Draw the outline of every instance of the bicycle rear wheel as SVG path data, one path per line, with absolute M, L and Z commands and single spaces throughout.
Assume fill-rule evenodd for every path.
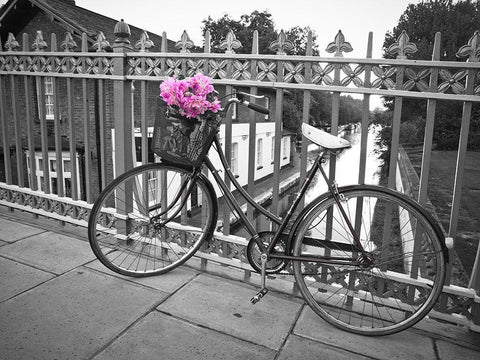
M 379 187 L 364 185 L 339 190 L 341 195 L 341 205 L 360 239 L 368 258 L 372 261 L 371 265 L 353 265 L 362 256 L 353 245 L 353 237 L 332 196 L 321 202 L 305 217 L 299 228 L 293 249 L 294 256 L 330 257 L 331 263 L 307 261 L 294 261 L 294 273 L 296 281 L 307 304 L 321 317 L 336 327 L 358 334 L 369 335 L 387 335 L 406 329 L 422 319 L 433 307 L 441 292 L 445 277 L 445 252 L 444 239 L 440 230 L 423 208 L 411 200 L 393 191 Z M 348 262 L 352 265 L 340 265 L 339 261 Z
M 105 188 L 96 201 L 90 214 L 88 231 L 91 248 L 99 260 L 110 269 L 121 274 L 131 276 L 150 276 L 164 273 L 184 263 L 200 248 L 201 244 L 213 234 L 218 212 L 216 199 L 212 186 L 202 174 L 194 178 L 195 184 L 191 191 L 187 193 L 188 186 L 181 186 L 188 181 L 191 172 L 182 168 L 161 163 L 144 165 L 130 170 L 117 178 Z

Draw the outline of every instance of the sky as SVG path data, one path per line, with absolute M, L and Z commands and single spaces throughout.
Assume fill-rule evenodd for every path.
M 288 30 L 295 26 L 310 27 L 317 35 L 317 42 L 321 56 L 332 56 L 324 50 L 330 42 L 334 41 L 335 35 L 341 30 L 346 40 L 353 47 L 353 51 L 343 55 L 347 58 L 366 57 L 368 33 L 373 31 L 373 58 L 381 58 L 385 34 L 396 26 L 400 17 L 409 4 L 417 4 L 423 0 L 242 0 L 238 1 L 222 0 L 209 0 L 205 1 L 193 0 L 168 1 L 160 0 L 76 0 L 76 5 L 118 20 L 122 19 L 129 24 L 160 35 L 165 31 L 169 40 L 178 41 L 185 29 L 195 45 L 202 46 L 203 40 L 201 32 L 202 22 L 210 17 L 216 20 L 227 14 L 235 20 L 240 20 L 240 16 L 257 10 L 261 12 L 267 10 L 272 16 L 276 31 Z M 381 102 L 378 100 L 372 107 L 378 106 Z M 0 5 L 7 1 L 0 0 Z
M 129 24 L 159 34 L 165 31 L 169 39 L 178 41 L 185 29 L 193 42 L 200 47 L 203 43 L 201 33 L 202 21 L 211 16 L 215 21 L 225 14 L 236 20 L 240 20 L 240 15 L 251 14 L 254 10 L 270 12 L 277 31 L 290 29 L 295 26 L 309 27 L 316 32 L 321 56 L 328 56 L 324 49 L 332 42 L 340 29 L 344 35 L 346 41 L 352 45 L 353 51 L 343 56 L 348 57 L 362 57 L 366 55 L 368 32 L 373 31 L 373 58 L 381 58 L 382 47 L 386 32 L 391 30 L 396 26 L 401 15 L 410 3 L 418 4 L 421 0 L 243 0 L 236 1 L 224 0 L 209 0 L 205 1 L 193 0 L 168 1 L 160 0 L 76 0 L 77 5 L 118 20 L 123 19 Z M 7 0 L 0 0 L 0 4 L 4 4 Z
M 129 0 L 76 0 L 77 5 L 119 20 L 123 18 L 127 23 L 160 35 L 164 30 L 170 40 L 178 41 L 185 29 L 195 45 L 201 46 L 203 42 L 201 31 L 203 25 L 202 21 L 210 16 L 215 20 L 220 18 L 225 14 L 236 20 L 240 20 L 240 16 L 244 14 L 250 14 L 255 10 L 262 11 L 267 10 L 271 14 L 277 31 L 290 29 L 295 26 L 309 27 L 316 32 L 321 56 L 328 56 L 324 49 L 333 41 L 338 30 L 342 30 L 346 40 L 351 43 L 354 50 L 350 53 L 343 55 L 347 57 L 362 57 L 366 55 L 368 32 L 373 31 L 373 57 L 381 57 L 382 47 L 386 32 L 391 30 L 396 26 L 401 15 L 410 3 L 417 3 L 421 0 L 282 0 L 242 0 L 238 1 L 220 0 L 209 0 L 205 1 L 191 0 L 172 1 L 152 0 L 140 0 L 133 2 Z

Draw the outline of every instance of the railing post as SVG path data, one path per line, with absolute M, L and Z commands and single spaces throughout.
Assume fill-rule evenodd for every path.
M 122 20 L 116 24 L 114 31 L 116 38 L 113 47 L 114 53 L 123 54 L 123 56 L 114 57 L 114 75 L 124 77 L 122 78 L 113 80 L 114 112 L 114 128 L 115 156 L 114 160 L 115 172 L 116 177 L 134 166 L 133 151 L 133 130 L 132 107 L 131 95 L 132 91 L 132 81 L 125 79 L 127 72 L 127 60 L 126 53 L 133 50 L 128 39 L 130 32 L 129 26 Z

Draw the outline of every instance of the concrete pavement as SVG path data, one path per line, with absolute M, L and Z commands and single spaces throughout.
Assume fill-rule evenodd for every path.
M 141 279 L 127 278 L 111 272 L 96 260 L 86 239 L 86 229 L 59 225 L 56 221 L 35 219 L 0 208 L 0 360 L 25 359 L 163 359 L 337 359 L 423 359 L 427 360 L 468 359 L 480 359 L 480 335 L 456 326 L 425 320 L 414 328 L 391 336 L 371 338 L 354 335 L 332 327 L 318 317 L 298 298 L 284 293 L 272 291 L 258 304 L 252 306 L 248 300 L 258 291 L 256 287 L 241 280 L 242 276 L 237 270 L 209 264 L 206 272 L 199 271 L 198 260 L 193 259 L 183 266 L 165 275 Z

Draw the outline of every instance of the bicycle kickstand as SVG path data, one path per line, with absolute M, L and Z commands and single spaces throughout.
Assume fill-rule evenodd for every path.
M 261 288 L 259 292 L 250 300 L 252 304 L 256 304 L 258 302 L 268 293 L 268 289 L 266 286 L 266 265 L 268 257 L 267 254 L 263 253 L 262 255 L 261 253 L 261 267 L 262 265 L 261 272 Z

